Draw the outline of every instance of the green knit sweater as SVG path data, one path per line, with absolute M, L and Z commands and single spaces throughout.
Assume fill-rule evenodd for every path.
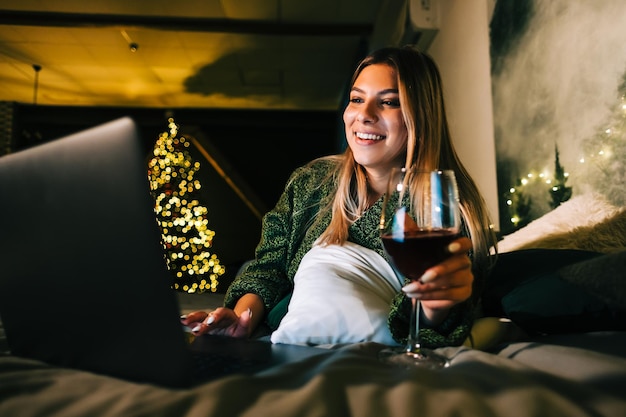
M 253 293 L 261 296 L 268 314 L 265 319 L 271 329 L 275 330 L 286 311 L 286 299 L 293 290 L 293 280 L 301 260 L 330 222 L 330 213 L 320 214 L 320 210 L 334 195 L 337 184 L 328 174 L 334 170 L 336 162 L 328 160 L 320 160 L 294 170 L 276 206 L 264 216 L 261 239 L 256 249 L 256 256 L 230 286 L 225 297 L 225 306 L 232 308 L 240 297 L 247 293 Z M 469 333 L 474 319 L 470 302 L 455 305 L 445 321 L 435 328 L 427 328 L 423 326 L 420 333 L 423 345 L 429 347 L 456 346 L 461 344 Z M 382 204 L 382 197 L 349 227 L 349 241 L 375 251 L 388 260 L 381 243 L 378 227 Z M 407 339 L 410 307 L 410 299 L 400 291 L 391 302 L 388 324 L 392 337 L 403 344 Z

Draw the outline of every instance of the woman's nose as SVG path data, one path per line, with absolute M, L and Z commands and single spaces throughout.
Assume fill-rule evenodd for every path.
M 377 118 L 376 113 L 372 108 L 372 106 L 368 104 L 364 104 L 360 109 L 358 114 L 357 116 L 357 120 L 362 123 L 373 122 L 375 122 Z

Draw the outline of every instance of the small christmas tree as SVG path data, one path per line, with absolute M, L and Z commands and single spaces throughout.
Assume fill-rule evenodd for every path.
M 148 168 L 151 192 L 155 200 L 155 211 L 158 223 L 161 229 L 168 267 L 174 274 L 173 288 L 179 291 L 190 293 L 201 293 L 207 290 L 216 291 L 219 277 L 226 271 L 216 255 L 209 252 L 215 232 L 208 228 L 208 209 L 202 205 L 196 197 L 201 187 L 200 181 L 194 177 L 200 167 L 199 162 L 194 162 L 188 150 L 190 143 L 183 137 L 177 137 L 178 127 L 172 118 L 168 118 L 169 131 L 161 134 L 156 143 L 153 151 L 154 157 L 149 161 Z
M 555 144 L 555 169 L 553 185 L 550 189 L 550 193 L 552 201 L 550 205 L 553 209 L 559 206 L 563 202 L 569 200 L 572 194 L 572 187 L 567 187 L 566 184 L 568 176 L 561 164 L 560 165 L 558 148 Z

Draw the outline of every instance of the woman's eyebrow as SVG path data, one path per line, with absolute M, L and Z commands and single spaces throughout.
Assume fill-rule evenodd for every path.
M 399 93 L 398 89 L 394 88 L 388 88 L 390 89 L 385 89 L 378 92 L 377 95 L 392 94 L 397 94 Z M 366 93 L 363 90 L 357 87 L 352 87 L 351 91 L 362 93 Z

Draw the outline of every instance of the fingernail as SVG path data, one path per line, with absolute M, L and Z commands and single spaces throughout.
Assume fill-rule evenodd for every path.
M 197 325 L 193 328 L 190 330 L 193 332 L 197 332 L 201 329 L 201 325 L 199 324 Z
M 420 277 L 419 281 L 423 283 L 427 283 L 431 281 L 436 277 L 436 273 L 431 270 L 428 270 Z
M 206 325 L 209 325 L 213 323 L 214 321 L 214 316 L 210 315 L 206 321 Z
M 451 253 L 455 253 L 461 249 L 461 245 L 460 244 L 456 242 L 453 242 L 448 245 L 448 251 Z

